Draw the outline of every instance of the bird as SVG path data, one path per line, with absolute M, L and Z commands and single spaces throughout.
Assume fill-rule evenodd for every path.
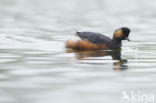
M 76 32 L 75 35 L 74 35 L 66 41 L 66 48 L 74 49 L 79 50 L 108 50 L 117 49 L 121 49 L 122 45 L 122 40 L 126 40 L 130 41 L 129 37 L 128 39 L 129 33 L 132 31 L 127 27 L 121 27 L 116 30 L 115 31 L 113 35 L 113 38 L 112 39 L 100 33 L 90 32 Z

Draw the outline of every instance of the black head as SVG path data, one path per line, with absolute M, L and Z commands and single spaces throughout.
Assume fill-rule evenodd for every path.
M 114 38 L 121 40 L 126 40 L 130 41 L 128 38 L 130 31 L 130 29 L 126 27 L 122 27 L 118 29 L 114 32 Z

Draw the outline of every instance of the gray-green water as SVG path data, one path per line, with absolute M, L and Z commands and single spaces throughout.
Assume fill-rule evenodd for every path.
M 122 99 L 125 92 L 130 96 L 130 93 L 134 92 L 137 96 L 145 94 L 150 94 L 154 96 L 154 101 L 150 102 L 151 103 L 156 102 L 156 26 L 156 4 L 155 0 L 0 0 L 0 103 L 132 103 L 128 100 Z M 114 30 L 125 25 L 133 30 L 130 35 L 131 42 L 124 41 L 121 53 L 114 53 L 107 51 L 100 51 L 95 53 L 91 52 L 74 52 L 65 50 L 64 45 L 65 41 L 77 31 L 91 31 L 103 33 L 108 36 L 111 37 Z M 142 101 L 136 98 L 135 103 L 150 103 L 147 101 Z

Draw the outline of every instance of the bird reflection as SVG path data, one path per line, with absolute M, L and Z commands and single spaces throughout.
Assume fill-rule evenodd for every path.
M 77 59 L 80 60 L 84 60 L 85 59 L 86 61 L 86 58 L 91 57 L 98 57 L 111 56 L 112 58 L 112 60 L 116 60 L 117 61 L 113 62 L 113 69 L 117 71 L 124 70 L 128 69 L 128 66 L 124 64 L 128 63 L 127 62 L 127 60 L 121 58 L 121 51 L 120 50 L 114 51 L 100 51 L 86 50 L 80 50 L 66 49 L 66 52 L 69 53 L 75 53 Z

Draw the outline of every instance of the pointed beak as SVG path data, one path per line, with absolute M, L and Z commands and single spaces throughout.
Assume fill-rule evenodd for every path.
M 127 36 L 126 39 L 127 40 L 130 42 L 131 41 Z

